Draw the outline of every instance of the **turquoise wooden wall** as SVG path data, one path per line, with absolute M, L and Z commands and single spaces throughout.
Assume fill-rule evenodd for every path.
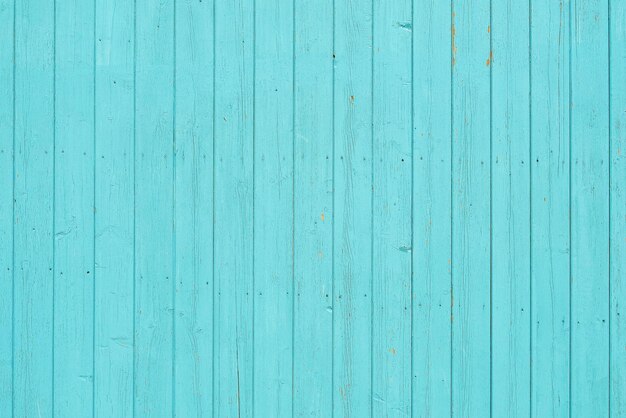
M 626 2 L 619 0 L 71 0 L 0 0 L 0 417 L 491 417 L 626 417 L 626 276 Z

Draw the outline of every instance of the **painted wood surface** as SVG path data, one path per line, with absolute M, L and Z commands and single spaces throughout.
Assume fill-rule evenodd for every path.
M 611 0 L 512 1 L 340 0 L 135 0 L 0 0 L 0 417 L 626 417 L 626 329 L 621 315 L 626 299 L 626 2 Z

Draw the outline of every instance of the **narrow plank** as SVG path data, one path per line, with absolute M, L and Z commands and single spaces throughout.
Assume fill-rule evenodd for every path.
M 569 233 L 569 154 L 569 4 L 553 2 L 533 2 L 531 9 L 531 147 L 532 151 L 531 164 L 531 258 L 532 262 L 531 279 L 532 294 L 531 317 L 531 376 L 531 416 L 569 417 L 569 280 L 570 276 L 569 261 L 570 246 Z
M 174 410 L 173 332 L 175 273 L 175 255 L 173 246 L 174 206 L 174 186 L 175 172 L 173 151 L 174 147 L 174 12 L 174 3 L 158 4 L 148 0 L 137 0 L 136 5 L 135 31 L 136 35 L 135 62 L 136 89 L 135 96 L 135 306 L 134 412 L 136 416 L 163 417 L 172 415 Z
M 412 253 L 412 126 L 412 33 L 413 21 L 411 1 L 404 0 L 396 2 L 374 3 L 373 110 L 374 175 L 373 182 L 373 315 L 372 368 L 373 416 L 411 416 L 411 381 L 412 331 L 411 327 Z
M 255 12 L 254 147 L 254 369 L 254 416 L 281 417 L 292 416 L 292 385 L 293 274 L 293 107 L 293 0 L 280 0 L 275 2 L 257 2 Z
M 212 387 L 213 341 L 213 214 L 212 186 L 213 175 L 213 1 L 176 1 L 176 59 L 175 134 L 176 142 L 175 215 L 176 235 L 175 352 L 175 417 L 206 417 L 211 415 L 213 410 Z
M 492 176 L 492 331 L 492 412 L 493 416 L 526 417 L 530 416 L 530 302 L 530 220 L 530 85 L 529 48 L 530 12 L 529 1 L 509 1 L 492 3 L 492 26 L 488 29 L 491 35 L 492 51 L 485 63 L 492 70 L 492 154 L 491 158 Z
M 626 160 L 624 156 L 626 151 L 626 73 L 622 68 L 626 58 L 626 9 L 623 2 L 610 1 L 610 37 L 609 41 L 610 101 L 609 107 L 610 117 L 610 227 L 610 289 L 611 294 L 610 305 L 610 383 L 610 417 L 620 417 L 626 415 L 626 394 L 623 389 L 626 385 L 626 358 L 623 353 L 626 346 L 626 324 L 622 318 L 623 308 L 626 295 L 626 208 L 624 204 L 626 200 Z
M 121 3 L 114 0 L 105 0 L 96 2 L 95 97 L 95 204 L 96 208 L 95 229 L 95 259 L 94 400 L 94 417 L 133 416 L 133 336 L 134 314 L 133 308 L 134 270 L 134 73 L 134 4 L 130 2 Z
M 0 51 L 0 95 L 3 99 L 0 103 L 0 125 L 2 129 L 0 133 L 0 214 L 2 214 L 0 221 L 0 350 L 0 396 L 0 416 L 12 416 L 13 411 L 13 277 L 13 243 L 14 237 L 13 230 L 14 222 L 13 218 L 14 180 L 13 174 L 14 166 L 14 53 L 14 0 L 1 0 L 0 5 L 0 44 L 5 46 Z
M 54 175 L 55 191 L 54 229 L 55 233 L 54 282 L 54 416 L 88 416 L 92 414 L 93 394 L 94 232 L 94 36 L 94 3 L 89 1 L 81 2 L 60 0 L 56 3 L 55 96 L 55 171 Z
M 366 417 L 371 415 L 371 372 L 372 266 L 371 262 L 372 246 L 372 70 L 372 0 L 357 0 L 353 2 L 335 2 L 335 51 L 334 132 L 334 208 L 334 284 L 333 297 L 334 307 L 333 324 L 335 336 L 333 351 L 333 396 L 335 400 L 333 411 L 334 417 Z
M 54 146 L 54 3 L 43 0 L 26 0 L 15 3 L 15 134 L 14 231 L 14 363 L 13 414 L 17 417 L 27 417 L 53 414 L 53 274 Z
M 608 58 L 608 0 L 572 2 L 571 39 L 571 160 L 571 318 L 571 417 L 608 416 L 609 398 L 609 189 Z
M 253 223 L 253 75 L 253 46 L 254 0 L 235 0 L 231 2 L 217 2 L 215 12 L 215 126 L 215 173 L 214 184 L 215 220 L 214 261 L 215 299 L 214 406 L 215 417 L 254 416 L 253 407 Z
M 295 5 L 294 18 L 295 123 L 294 128 L 294 316 L 293 398 L 295 417 L 316 416 L 331 416 L 333 407 L 332 357 L 333 353 L 333 225 L 334 221 L 333 204 L 333 108 L 333 0 L 322 0 L 317 2 L 297 1 Z
M 453 2 L 452 52 L 453 78 L 453 128 L 452 132 L 453 184 L 452 194 L 453 208 L 453 225 L 452 262 L 453 290 L 452 415 L 457 416 L 489 416 L 491 403 L 490 384 L 491 359 L 490 334 L 490 243 L 490 145 L 490 68 L 485 64 L 490 57 L 490 1 L 481 0 L 473 3 L 463 2 Z
M 419 0 L 414 3 L 413 18 L 413 42 L 414 116 L 413 139 L 414 148 L 413 173 L 413 208 L 414 232 L 412 248 L 414 285 L 412 294 L 413 306 L 413 417 L 439 417 L 449 415 L 451 408 L 451 231 L 451 56 L 451 8 L 449 3 Z

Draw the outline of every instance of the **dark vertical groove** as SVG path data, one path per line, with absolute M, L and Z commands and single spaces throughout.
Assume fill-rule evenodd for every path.
M 251 396 L 252 402 L 252 416 L 254 416 L 255 396 L 255 356 L 255 321 L 256 317 L 255 302 L 256 285 L 255 268 L 255 243 L 256 239 L 255 230 L 255 222 L 256 218 L 255 214 L 256 178 L 256 166 L 255 162 L 256 158 L 256 84 L 256 0 L 253 0 L 253 22 L 252 27 L 253 33 L 252 52 L 253 56 L 252 71 L 252 76 L 253 80 L 252 87 L 252 293 L 252 325 L 251 329 L 252 337 L 252 392 Z
M 453 362 L 454 358 L 453 354 L 454 330 L 453 324 L 454 304 L 454 288 L 453 284 L 454 264 L 454 254 L 453 250 L 454 246 L 454 177 L 453 173 L 454 159 L 454 66 L 455 62 L 454 49 L 455 45 L 454 8 L 454 0 L 450 0 L 450 23 L 451 37 L 450 60 L 450 141 L 450 417 L 453 418 L 453 404 L 454 400 L 453 379 Z
M 293 0 L 292 7 L 292 116 L 292 208 L 292 254 L 292 275 L 291 292 L 292 312 L 291 335 L 291 347 L 292 389 L 291 410 L 292 418 L 295 416 L 295 323 L 296 319 L 295 306 L 295 199 L 296 153 L 295 148 L 296 126 L 295 122 L 296 118 L 296 25 L 296 0 Z
M 177 243 L 176 230 L 176 192 L 177 157 L 176 114 L 176 103 L 177 73 L 176 69 L 177 65 L 176 48 L 176 30 L 177 26 L 176 17 L 177 1 L 173 0 L 173 56 L 172 121 L 172 218 L 172 239 L 171 243 L 172 247 L 172 285 L 171 289 L 172 319 L 172 343 L 171 347 L 172 353 L 172 367 L 171 371 L 172 385 L 171 393 L 172 399 L 172 417 L 176 417 L 176 332 L 176 305 L 177 257 L 176 247 Z
M 529 86 L 528 106 L 529 118 L 529 152 L 528 156 L 529 162 L 529 412 L 530 418 L 533 416 L 533 399 L 532 395 L 533 391 L 533 330 L 532 326 L 533 320 L 533 290 L 532 247 L 533 238 L 532 204 L 533 200 L 532 185 L 532 154 L 533 150 L 532 145 L 533 140 L 532 133 L 532 0 L 528 0 L 528 20 L 529 24 L 528 39 L 528 56 L 529 68 L 528 66 L 529 76 L 528 80 Z
M 51 416 L 54 418 L 55 414 L 55 387 L 54 383 L 55 369 L 55 290 L 56 281 L 55 279 L 56 273 L 56 232 L 55 228 L 56 198 L 56 15 L 57 1 L 53 0 L 53 124 L 52 128 L 53 138 L 52 167 L 53 174 L 52 177 L 52 259 L 53 263 L 52 276 L 52 339 L 51 353 L 52 371 L 51 382 L 52 394 L 51 392 L 52 407 Z
M 216 362 L 215 343 L 216 338 L 215 333 L 216 326 L 215 303 L 215 228 L 216 223 L 215 202 L 215 171 L 216 127 L 216 48 L 216 2 L 219 0 L 213 0 L 212 11 L 213 15 L 212 42 L 213 66 L 212 81 L 212 183 L 211 187 L 212 199 L 212 245 L 211 249 L 212 289 L 212 337 L 211 368 L 212 372 L 211 385 L 211 416 L 215 417 L 215 399 L 216 371 L 215 366 Z
M 572 58 L 571 60 L 572 32 L 571 24 L 572 16 L 572 3 L 570 2 L 568 6 L 568 146 L 569 150 L 568 175 L 568 256 L 569 282 L 569 322 L 568 349 L 569 353 L 568 372 L 568 415 L 571 418 L 572 414 L 572 343 L 572 245 L 572 200 L 571 196 L 572 186 L 572 110 Z
M 11 296 L 12 301 L 11 312 L 12 317 L 11 324 L 11 407 L 12 415 L 15 416 L 15 222 L 15 208 L 16 204 L 15 193 L 15 182 L 16 178 L 15 161 L 15 156 L 17 151 L 15 138 L 16 134 L 16 6 L 17 0 L 13 0 L 13 49 L 12 53 L 13 59 L 12 88 L 12 106 L 13 110 L 12 117 L 12 252 L 11 271 L 12 275 Z
M 493 116 L 493 64 L 489 66 L 489 122 L 489 182 L 490 186 L 489 197 L 489 324 L 490 346 L 489 350 L 490 354 L 489 358 L 490 380 L 489 405 L 490 417 L 493 417 L 493 162 L 492 158 L 493 152 L 493 126 L 492 122 Z M 492 0 L 489 1 L 489 56 L 491 56 L 493 46 L 492 41 L 493 36 L 492 17 Z
M 92 268 L 93 279 L 92 302 L 92 418 L 96 416 L 95 412 L 96 396 L 96 282 L 96 204 L 96 151 L 97 147 L 96 116 L 97 91 L 96 76 L 96 51 L 97 29 L 97 13 L 96 0 L 93 0 L 93 48 L 92 52 L 93 56 L 93 152 L 93 222 L 93 236 L 92 259 L 93 263 Z
M 374 132 L 374 85 L 375 51 L 375 17 L 374 8 L 375 0 L 371 0 L 371 37 L 372 41 L 371 54 L 371 133 L 370 131 L 371 139 L 371 199 L 370 203 L 371 207 L 370 231 L 371 235 L 370 250 L 370 268 L 371 272 L 370 289 L 370 416 L 373 418 L 374 372 L 374 277 L 374 178 L 374 159 L 375 151 L 374 143 L 375 139 Z
M 332 21 L 332 89 L 331 93 L 332 97 L 332 102 L 331 106 L 332 112 L 332 178 L 331 212 L 331 251 L 332 255 L 331 260 L 331 354 L 331 417 L 334 417 L 335 405 L 335 336 L 335 221 L 336 217 L 335 208 L 335 146 L 336 141 L 335 132 L 335 61 L 336 57 L 335 44 L 336 19 L 335 4 L 335 0 L 333 0 Z
M 612 201 L 611 197 L 612 181 L 612 150 L 611 119 L 612 115 L 611 108 L 611 0 L 607 0 L 607 11 L 608 23 L 607 27 L 608 55 L 608 64 L 607 68 L 608 76 L 608 163 L 608 344 L 608 414 L 611 418 L 611 399 L 612 395 L 611 368 L 612 363 L 611 359 L 612 351 L 611 345 L 612 343 L 611 332 L 612 300 L 611 277 L 611 207 Z
M 136 112 L 136 72 L 137 50 L 136 22 L 137 14 L 137 0 L 133 0 L 133 291 L 133 334 L 132 338 L 133 344 L 132 363 L 132 414 L 135 418 L 136 402 L 136 386 L 135 382 L 136 372 L 136 282 Z
M 414 236 L 414 168 L 414 141 L 415 119 L 414 70 L 414 37 L 413 29 L 411 32 L 411 86 L 411 130 L 410 134 L 411 148 L 411 195 L 410 199 L 411 213 L 410 218 L 411 222 L 410 231 L 411 235 L 410 252 L 410 320 L 410 374 L 411 378 L 410 383 L 411 392 L 410 397 L 410 417 L 413 417 L 414 392 L 413 388 L 414 376 L 414 328 L 413 324 L 414 314 L 414 305 L 413 301 L 414 291 L 414 249 L 415 245 Z M 411 27 L 415 29 L 414 20 L 414 0 L 411 0 Z

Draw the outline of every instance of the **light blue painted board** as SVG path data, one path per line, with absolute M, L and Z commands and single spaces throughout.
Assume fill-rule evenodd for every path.
M 88 416 L 92 415 L 93 399 L 94 273 L 94 139 L 94 3 L 59 0 L 56 4 L 55 93 L 55 112 L 54 233 L 55 246 L 54 259 L 54 384 L 54 416 Z
M 134 299 L 134 202 L 134 95 L 134 2 L 97 1 L 95 13 L 95 169 L 95 237 L 94 376 L 94 417 L 132 416 L 133 411 Z
M 530 335 L 531 290 L 530 283 L 530 225 L 531 221 L 530 166 L 530 48 L 530 10 L 528 1 L 507 1 L 492 3 L 491 26 L 487 29 L 491 35 L 492 51 L 484 63 L 491 68 L 492 84 L 492 154 L 491 158 L 492 176 L 492 358 L 492 416 L 526 417 L 530 415 L 531 374 Z
M 570 356 L 571 362 L 571 401 L 571 417 L 608 416 L 609 410 L 609 192 L 609 127 L 608 108 L 609 104 L 608 55 L 608 1 L 571 2 L 570 38 L 571 58 L 571 102 L 570 196 L 571 226 L 571 347 Z
M 374 23 L 373 32 L 374 39 L 373 74 L 373 170 L 373 295 L 372 388 L 373 394 L 372 415 L 395 417 L 411 415 L 412 330 L 411 325 L 412 299 L 412 270 L 411 251 L 413 226 L 412 221 L 412 160 L 413 156 L 412 133 L 412 25 L 412 6 L 410 1 L 399 1 L 392 3 L 374 3 L 373 14 Z
M 335 2 L 334 150 L 334 243 L 333 327 L 335 337 L 333 347 L 333 416 L 338 417 L 366 417 L 371 415 L 372 281 L 372 150 L 372 80 L 372 0 L 359 0 L 354 2 Z
M 51 416 L 53 409 L 53 275 L 54 149 L 54 115 L 54 4 L 46 1 L 29 0 L 16 2 L 15 9 L 15 134 L 14 201 L 14 329 L 13 354 L 14 360 L 13 381 L 13 413 L 15 417 L 29 417 L 41 414 Z
M 612 0 L 609 8 L 610 28 L 609 51 L 610 91 L 609 113 L 610 119 L 610 149 L 610 208 L 610 277 L 610 348 L 609 369 L 610 377 L 610 417 L 618 417 L 626 415 L 626 395 L 623 389 L 626 385 L 626 358 L 623 353 L 626 348 L 626 325 L 622 317 L 626 294 L 626 208 L 624 204 L 626 200 L 626 160 L 624 156 L 626 149 L 626 73 L 623 68 L 626 57 L 626 8 L 623 2 Z
M 213 405 L 212 391 L 213 359 L 213 149 L 213 1 L 176 1 L 175 113 L 175 205 L 174 210 L 176 269 L 174 364 L 175 372 L 174 415 L 180 417 L 204 417 L 212 415 Z
M 451 284 L 451 203 L 451 60 L 452 56 L 451 21 L 451 8 L 449 2 L 415 1 L 413 9 L 413 91 L 414 109 L 413 144 L 414 148 L 413 167 L 413 238 L 412 242 L 413 274 L 412 302 L 413 306 L 412 326 L 413 334 L 413 417 L 439 417 L 449 415 L 451 410 Z
M 328 416 L 332 415 L 334 396 L 332 377 L 333 345 L 333 227 L 334 223 L 333 190 L 334 167 L 333 138 L 333 55 L 333 1 L 325 0 L 316 3 L 298 0 L 295 4 L 294 17 L 294 104 L 294 278 L 293 409 L 293 417 Z
M 214 360 L 214 417 L 253 416 L 253 237 L 253 126 L 254 40 L 253 36 L 254 10 L 253 0 L 236 0 L 232 2 L 216 2 L 215 15 L 215 105 L 214 170 L 215 233 L 214 250 L 215 297 L 214 316 L 215 323 Z
M 174 3 L 159 4 L 146 0 L 137 0 L 136 5 L 135 30 L 136 35 L 135 66 L 136 89 L 135 99 L 135 256 L 134 413 L 135 417 L 159 417 L 172 416 L 174 409 L 174 390 L 175 384 L 173 326 L 175 303 L 175 273 L 174 210 L 175 206 L 174 117 Z
M 569 417 L 569 293 L 570 289 L 569 176 L 570 159 L 569 136 L 569 9 L 568 3 L 544 2 L 533 2 L 531 9 L 531 133 L 531 266 L 531 342 L 531 410 L 532 416 Z
M 452 179 L 453 224 L 452 229 L 453 328 L 452 335 L 452 416 L 489 416 L 491 408 L 491 293 L 491 244 L 490 223 L 491 219 L 490 178 L 491 141 L 490 122 L 490 67 L 485 64 L 490 56 L 490 3 L 486 1 L 453 3 L 452 54 L 453 78 Z
M 14 179 L 13 175 L 14 165 L 14 69 L 13 61 L 14 55 L 14 2 L 10 0 L 0 1 L 0 44 L 5 46 L 0 51 L 0 115 L 0 183 L 0 416 L 12 417 L 13 403 L 13 300 L 13 254 L 14 224 L 13 217 Z
M 209 1 L 76 3 L 0 0 L 0 59 L 0 214 L 0 415 L 15 416 L 325 416 L 623 416 L 622 248 L 623 204 L 623 5 L 616 1 L 567 2 L 375 2 Z
M 292 392 L 293 388 L 292 369 L 293 347 L 293 232 L 294 228 L 293 207 L 293 124 L 294 120 L 293 81 L 293 0 L 283 0 L 275 2 L 257 2 L 255 10 L 254 79 L 254 289 L 254 416 L 282 417 L 291 416 L 293 404 Z

